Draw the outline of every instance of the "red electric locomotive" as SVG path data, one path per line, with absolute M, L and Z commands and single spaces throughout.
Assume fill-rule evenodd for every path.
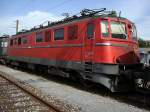
M 143 67 L 140 63 L 138 48 L 136 27 L 132 22 L 125 18 L 118 17 L 114 11 L 109 12 L 104 9 L 100 10 L 90 10 L 86 9 L 81 11 L 81 16 L 74 16 L 66 18 L 61 21 L 50 23 L 46 26 L 42 26 L 41 24 L 39 28 L 34 28 L 30 30 L 18 33 L 10 38 L 7 58 L 9 63 L 16 65 L 21 65 L 26 66 L 33 69 L 37 67 L 42 70 L 48 71 L 61 76 L 75 78 L 84 81 L 90 81 L 102 84 L 103 85 L 112 91 L 119 91 L 123 90 L 125 91 L 134 86 L 133 80 L 135 76 L 133 71 L 141 69 Z

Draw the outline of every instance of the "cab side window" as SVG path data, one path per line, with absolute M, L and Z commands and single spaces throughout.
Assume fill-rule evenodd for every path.
M 132 36 L 133 40 L 137 41 L 138 40 L 137 37 L 137 31 L 135 25 L 132 25 Z
M 92 23 L 88 23 L 87 28 L 87 37 L 88 39 L 93 38 L 94 34 L 94 24 Z

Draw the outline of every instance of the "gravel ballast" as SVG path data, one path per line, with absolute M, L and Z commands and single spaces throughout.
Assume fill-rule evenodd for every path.
M 132 105 L 112 98 L 108 96 L 105 96 L 82 90 L 71 86 L 66 84 L 59 83 L 49 79 L 46 79 L 40 76 L 24 72 L 17 70 L 12 69 L 5 66 L 0 65 L 0 71 L 1 73 L 5 73 L 10 76 L 16 79 L 26 83 L 39 90 L 48 96 L 50 96 L 60 100 L 61 101 L 71 105 L 78 109 L 82 112 L 149 112 L 148 110 L 141 108 Z

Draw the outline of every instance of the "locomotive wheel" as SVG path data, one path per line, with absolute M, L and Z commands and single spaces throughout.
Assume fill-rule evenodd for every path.
M 81 79 L 80 82 L 84 87 L 88 88 L 92 88 L 94 86 L 94 82 L 93 84 L 92 82 L 87 80 Z
M 38 74 L 43 75 L 49 74 L 48 73 L 48 67 L 46 66 L 39 65 L 35 65 L 35 70 Z
M 77 72 L 73 71 L 75 72 L 71 72 L 70 74 L 70 78 L 74 81 L 78 83 L 79 83 L 86 88 L 92 88 L 94 85 L 95 84 L 88 80 L 85 80 L 81 74 Z
M 6 61 L 5 60 L 1 60 L 0 62 L 2 65 L 6 65 Z

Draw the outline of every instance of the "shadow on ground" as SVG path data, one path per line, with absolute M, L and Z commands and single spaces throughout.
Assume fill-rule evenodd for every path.
M 53 81 L 64 85 L 68 85 L 75 88 L 88 92 L 95 94 L 100 95 L 104 97 L 108 97 L 116 100 L 120 102 L 125 103 L 130 105 L 135 106 L 139 108 L 143 108 L 150 111 L 150 96 L 138 93 L 133 92 L 131 93 L 112 93 L 107 89 L 103 86 L 99 84 L 93 84 L 95 85 L 91 88 L 87 88 L 81 85 L 81 84 L 74 81 L 70 79 L 59 77 L 61 76 L 55 76 L 50 74 L 44 75 L 40 73 L 35 72 L 28 70 L 22 70 L 21 68 L 22 71 L 27 72 L 33 75 L 36 75 L 41 76 L 51 81 Z

